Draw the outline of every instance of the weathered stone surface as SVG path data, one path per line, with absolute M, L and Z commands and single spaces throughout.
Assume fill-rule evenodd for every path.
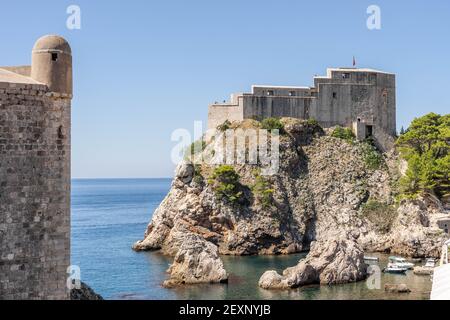
M 413 273 L 416 275 L 432 275 L 434 271 L 434 269 L 429 267 L 416 266 L 415 268 L 414 266 Z
M 171 287 L 179 285 L 203 283 L 223 283 L 228 281 L 228 275 L 219 256 L 217 247 L 203 238 L 195 234 L 185 232 L 183 241 L 174 259 L 173 263 L 168 270 L 170 278 L 164 282 L 164 286 Z
M 3 83 L 0 90 L 0 299 L 67 299 L 69 295 L 66 286 L 67 268 L 70 264 L 70 127 L 71 104 L 70 99 L 47 97 L 48 87 L 42 84 L 29 84 Z
M 86 284 L 82 282 L 81 284 L 81 288 L 79 289 L 72 289 L 70 292 L 70 300 L 105 300 L 93 290 Z
M 182 161 L 178 166 L 176 170 L 175 177 L 185 184 L 189 184 L 192 180 L 194 175 L 194 168 L 193 164 L 187 161 Z
M 411 291 L 407 286 L 406 284 L 385 284 L 385 288 L 384 286 L 386 292 L 395 293 L 410 293 Z
M 432 257 L 439 258 L 442 246 L 446 238 L 444 233 L 437 226 L 437 220 L 442 214 L 441 210 L 427 203 L 426 199 L 422 199 L 403 201 L 397 209 L 397 217 L 394 222 L 389 233 L 385 235 L 379 235 L 372 231 L 363 236 L 361 241 L 369 251 L 388 251 L 400 255 L 419 258 Z
M 312 243 L 310 254 L 296 266 L 284 270 L 282 277 L 274 271 L 267 271 L 260 279 L 259 286 L 265 289 L 287 289 L 312 284 L 320 284 L 324 285 L 349 283 L 359 281 L 365 279 L 367 275 L 367 266 L 364 261 L 364 254 L 361 248 L 353 238 L 349 237 L 336 235 L 336 238 L 325 241 L 325 240 Z

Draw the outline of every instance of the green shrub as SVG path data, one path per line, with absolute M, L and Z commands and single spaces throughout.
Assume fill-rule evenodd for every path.
M 333 131 L 331 135 L 333 137 L 345 140 L 352 143 L 355 137 L 352 130 L 349 128 L 344 128 L 340 126 L 337 126 Z
M 251 189 L 256 199 L 261 203 L 264 208 L 268 208 L 272 206 L 273 206 L 273 194 L 275 190 L 272 188 L 269 182 L 265 177 L 261 176 L 259 171 L 255 171 L 254 173 L 255 177 L 255 182 Z
M 279 130 L 280 134 L 284 132 L 284 127 L 279 118 L 267 118 L 261 121 L 261 128 L 267 130 L 271 131 L 272 130 Z
M 194 183 L 198 184 L 199 185 L 203 185 L 204 181 L 204 177 L 203 177 L 201 169 L 201 165 L 199 164 L 195 164 L 194 169 L 194 175 L 193 179 Z
M 208 181 L 215 193 L 216 197 L 223 200 L 227 200 L 231 203 L 236 203 L 242 200 L 243 194 L 241 185 L 239 181 L 240 177 L 235 171 L 233 167 L 229 165 L 222 165 L 215 168 Z
M 365 161 L 366 166 L 371 170 L 375 170 L 380 168 L 383 162 L 383 158 L 382 155 L 374 145 L 369 141 L 363 143 L 364 163 Z
M 312 118 L 307 120 L 307 124 L 311 126 L 319 126 L 319 124 L 317 120 Z
M 397 212 L 395 206 L 384 203 L 376 200 L 370 199 L 363 205 L 361 210 L 362 216 L 366 218 L 374 224 L 378 231 L 385 233 L 389 232 L 391 228 L 392 224 L 397 216 Z
M 229 120 L 225 120 L 225 122 L 218 126 L 217 129 L 218 130 L 222 132 L 224 132 L 229 129 L 231 128 L 231 122 Z

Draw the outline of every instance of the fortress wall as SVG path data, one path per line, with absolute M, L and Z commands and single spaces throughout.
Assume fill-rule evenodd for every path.
M 70 100 L 50 97 L 46 85 L 4 83 L 0 83 L 0 299 L 64 299 L 68 297 L 66 287 L 67 268 L 70 264 Z
M 2 69 L 13 72 L 17 74 L 29 77 L 31 73 L 31 66 L 8 66 L 6 67 L 0 67 L 0 69 Z
M 373 125 L 374 135 L 381 145 L 392 145 L 390 137 L 396 134 L 396 116 L 395 75 L 379 73 L 378 74 L 354 73 L 351 79 L 344 79 L 338 78 L 332 82 L 322 81 L 328 79 L 316 79 L 319 86 L 318 107 L 312 117 L 316 118 L 323 126 L 328 127 L 338 125 L 353 127 L 352 123 L 359 119 L 364 123 L 368 125 Z
M 396 79 L 395 75 L 385 74 L 379 74 L 377 80 L 377 87 L 378 91 L 377 96 L 379 99 L 378 104 L 379 108 L 377 111 L 378 114 L 383 115 L 379 124 L 384 130 L 386 132 L 391 135 L 396 135 L 396 83 Z
M 323 127 L 330 127 L 338 124 L 344 126 L 351 126 L 352 122 L 351 111 L 352 106 L 351 91 L 351 87 L 347 85 L 331 83 L 327 84 L 319 84 L 317 107 L 312 115 Z
M 209 106 L 208 115 L 208 129 L 215 129 L 222 124 L 227 120 L 231 122 L 234 121 L 243 121 L 243 106 L 242 97 L 236 97 L 239 103 L 234 105 L 226 104 L 218 104 Z
M 289 97 L 283 96 L 279 97 L 275 96 L 244 96 L 244 119 L 262 119 L 270 117 L 291 117 L 303 119 L 308 119 L 312 109 L 315 109 L 316 99 L 309 97 Z

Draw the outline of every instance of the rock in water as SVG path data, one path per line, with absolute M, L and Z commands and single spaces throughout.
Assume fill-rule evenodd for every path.
M 429 267 L 416 266 L 415 268 L 414 266 L 413 273 L 416 275 L 433 275 L 434 271 L 434 269 Z
M 406 284 L 385 284 L 385 291 L 393 293 L 410 293 L 411 291 L 407 286 Z
M 81 281 L 81 285 L 80 289 L 72 289 L 70 292 L 70 300 L 104 300 L 101 296 L 95 293 L 89 286 L 82 282 Z
M 354 239 L 350 236 L 339 236 L 327 240 L 317 241 L 312 244 L 310 254 L 296 266 L 285 270 L 281 276 L 276 271 L 267 271 L 260 279 L 259 286 L 265 289 L 287 289 L 312 284 L 340 284 L 354 282 L 365 279 L 367 275 L 367 266 L 364 261 L 364 252 Z
M 174 259 L 173 263 L 168 270 L 170 278 L 163 283 L 164 287 L 170 287 L 187 284 L 208 283 L 225 283 L 228 279 L 228 275 L 219 256 L 217 246 L 207 241 L 198 235 L 190 233 L 186 235 L 184 240 L 179 250 Z

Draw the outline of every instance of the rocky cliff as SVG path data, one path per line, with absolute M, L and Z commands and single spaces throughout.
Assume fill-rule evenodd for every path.
M 186 160 L 178 166 L 170 192 L 155 212 L 142 240 L 133 245 L 134 250 L 161 250 L 168 255 L 176 255 L 181 245 L 192 232 L 218 247 L 219 255 L 288 254 L 308 250 L 312 241 L 324 241 L 338 234 L 350 234 L 364 250 L 389 252 L 418 257 L 438 256 L 444 234 L 436 226 L 435 219 L 443 212 L 439 205 L 422 200 L 395 202 L 396 184 L 400 174 L 401 164 L 394 151 L 379 156 L 365 143 L 345 140 L 331 136 L 332 128 L 325 133 L 316 123 L 286 118 L 282 119 L 283 133 L 280 137 L 280 168 L 276 175 L 261 177 L 258 165 L 235 165 L 234 169 L 238 177 L 239 201 L 217 196 L 213 174 L 214 167 L 206 165 L 194 165 Z M 258 128 L 259 122 L 246 120 L 242 123 L 235 124 L 233 128 Z M 203 152 L 212 152 L 208 147 Z
M 325 240 L 317 241 L 312 242 L 310 251 L 307 257 L 301 261 L 295 266 L 284 270 L 283 275 L 279 275 L 276 271 L 268 271 L 263 274 L 259 282 L 259 286 L 265 289 L 288 289 L 311 284 L 321 284 L 326 285 L 339 284 L 359 281 L 365 279 L 367 275 L 367 266 L 364 260 L 364 253 L 360 246 L 351 235 L 337 234 Z

